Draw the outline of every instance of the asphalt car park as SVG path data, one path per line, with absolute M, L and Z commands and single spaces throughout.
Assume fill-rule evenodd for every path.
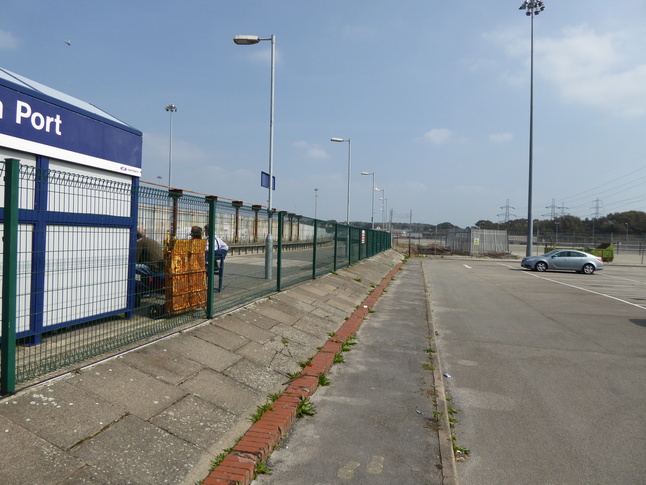
M 451 397 L 451 406 L 458 411 L 455 432 L 459 445 L 470 450 L 469 458 L 457 466 L 461 485 L 536 483 L 642 483 L 646 472 L 646 462 L 638 458 L 646 452 L 646 428 L 635 423 L 642 423 L 646 407 L 643 398 L 646 392 L 646 267 L 639 264 L 606 264 L 604 270 L 588 276 L 568 271 L 535 272 L 521 268 L 518 260 L 453 259 L 445 258 L 424 262 L 428 280 L 433 323 L 447 392 Z
M 615 299 L 640 308 L 646 309 L 646 268 L 642 266 L 621 265 L 605 264 L 603 272 L 596 272 L 590 276 L 583 277 L 579 274 L 568 271 L 553 270 L 545 273 L 540 273 L 526 270 L 515 265 L 507 263 L 502 264 L 514 270 L 524 272 L 529 276 L 538 278 L 558 284 L 577 288 L 583 291 L 595 294 L 602 298 L 608 298 Z

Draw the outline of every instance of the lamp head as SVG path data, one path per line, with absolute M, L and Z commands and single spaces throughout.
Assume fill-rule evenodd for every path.
M 259 36 L 247 35 L 236 35 L 233 39 L 234 43 L 238 45 L 251 45 L 256 44 L 260 42 L 260 38 Z
M 336 137 L 329 139 L 333 142 L 341 142 L 348 141 L 342 138 L 337 138 Z

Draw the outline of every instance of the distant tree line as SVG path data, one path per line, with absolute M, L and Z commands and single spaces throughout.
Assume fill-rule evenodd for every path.
M 552 219 L 534 220 L 534 229 L 544 234 L 557 232 L 562 233 L 617 234 L 646 234 L 646 212 L 638 211 L 626 211 L 628 212 L 612 213 L 602 217 L 591 219 L 582 219 L 576 216 L 566 215 Z M 414 233 L 428 233 L 453 229 L 464 229 L 449 222 L 444 222 L 436 225 L 417 223 L 410 224 L 406 222 L 392 222 L 392 231 L 410 231 Z M 527 218 L 511 220 L 507 222 L 494 222 L 487 220 L 480 220 L 470 227 L 483 229 L 506 230 L 510 232 L 527 232 Z M 358 222 L 351 222 L 355 227 L 370 228 L 370 223 Z
M 646 233 L 646 212 L 638 211 L 628 211 L 619 213 L 611 213 L 605 216 L 593 219 L 582 219 L 578 217 L 569 215 L 560 216 L 553 219 L 535 220 L 533 225 L 542 233 L 552 233 L 556 232 L 563 233 L 616 234 L 635 233 L 642 234 Z M 527 231 L 527 218 L 496 223 L 486 220 L 480 220 L 473 226 L 483 229 L 494 229 L 507 230 L 511 232 L 518 232 Z

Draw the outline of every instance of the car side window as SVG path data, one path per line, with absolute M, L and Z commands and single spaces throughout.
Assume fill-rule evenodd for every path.
M 569 255 L 569 251 L 562 251 L 558 253 L 557 252 L 556 257 L 562 258 L 563 257 L 568 257 Z
M 585 255 L 583 253 L 577 252 L 572 251 L 571 254 L 572 257 L 584 257 Z

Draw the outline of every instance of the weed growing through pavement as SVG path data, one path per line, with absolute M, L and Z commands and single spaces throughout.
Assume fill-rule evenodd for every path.
M 455 425 L 459 421 L 454 417 L 458 412 L 455 408 L 448 404 L 447 405 L 447 412 L 449 415 L 448 419 L 451 433 L 451 437 L 452 445 L 453 450 L 456 461 L 464 461 L 469 454 L 470 454 L 470 450 L 464 447 L 458 445 L 456 436 L 455 435 Z M 447 402 L 451 402 L 451 398 L 447 394 L 446 398 Z
M 260 461 L 258 463 L 257 461 L 254 471 L 254 480 L 260 474 L 271 474 L 271 470 L 268 466 L 266 462 Z
M 280 399 L 281 393 L 279 392 L 275 393 L 272 393 L 268 395 L 268 399 L 269 398 L 271 402 L 275 402 L 279 397 Z
M 433 371 L 436 369 L 433 365 L 427 362 L 423 364 L 423 368 L 426 370 Z
M 318 385 L 321 386 L 329 386 L 331 381 L 330 380 L 325 374 L 321 373 L 318 377 Z
M 301 368 L 304 368 L 308 366 L 311 362 L 313 358 L 314 357 L 310 357 L 307 361 L 302 361 L 298 363 Z
M 342 353 L 338 352 L 335 355 L 333 362 L 336 363 L 344 363 L 345 361 L 343 356 Z
M 273 410 L 273 402 L 269 402 L 262 405 L 258 406 L 256 412 L 251 415 L 249 419 L 253 422 L 251 423 L 256 423 L 264 414 L 266 412 L 270 410 Z
M 429 348 L 424 351 L 430 354 L 436 353 L 437 351 L 431 348 Z
M 351 347 L 354 345 L 356 345 L 356 343 L 346 341 L 341 344 L 341 351 L 344 352 L 348 352 L 352 350 Z
M 359 282 L 363 281 L 362 280 L 361 278 L 355 278 L 354 281 Z
M 302 396 L 299 401 L 296 411 L 296 418 L 301 418 L 305 416 L 312 416 L 316 414 L 315 408 L 312 402 L 308 400 L 305 396 Z
M 209 472 L 209 473 L 219 466 L 229 453 L 227 451 L 216 456 L 211 462 L 211 466 Z
M 287 377 L 291 380 L 298 378 L 300 376 L 300 372 L 296 371 L 294 372 L 287 372 Z

